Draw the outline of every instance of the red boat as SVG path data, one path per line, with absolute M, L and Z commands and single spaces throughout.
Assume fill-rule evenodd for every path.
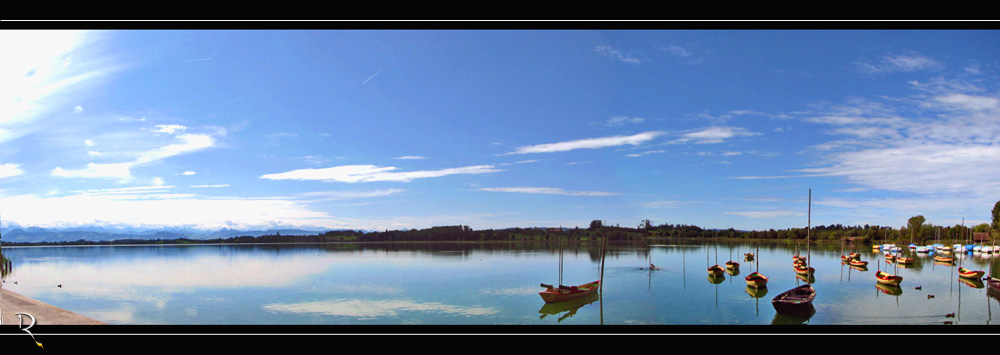
M 546 290 L 539 293 L 541 297 L 546 303 L 550 303 L 568 301 L 577 299 L 596 293 L 600 285 L 600 281 L 594 281 L 592 282 L 576 286 L 565 286 L 561 285 L 557 288 L 547 284 L 541 284 Z
M 854 260 L 849 261 L 849 265 L 861 267 L 867 266 L 868 262 L 866 261 Z
M 707 267 L 708 274 L 711 276 L 717 276 L 722 275 L 725 273 L 725 269 L 718 265 L 714 265 L 708 268 Z
M 903 279 L 901 276 L 893 275 L 887 273 L 879 270 L 876 274 L 877 282 L 888 285 L 899 285 Z

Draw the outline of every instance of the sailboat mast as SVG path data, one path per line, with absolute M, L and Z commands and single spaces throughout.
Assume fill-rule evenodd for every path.
M 810 237 L 811 227 L 811 189 L 809 189 L 809 193 L 807 219 L 807 261 L 806 266 L 811 265 L 811 252 L 810 243 L 811 235 Z

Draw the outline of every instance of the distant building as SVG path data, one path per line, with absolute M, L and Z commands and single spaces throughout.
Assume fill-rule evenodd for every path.
M 974 243 L 975 242 L 986 242 L 990 241 L 990 233 L 984 232 L 974 232 L 972 238 Z

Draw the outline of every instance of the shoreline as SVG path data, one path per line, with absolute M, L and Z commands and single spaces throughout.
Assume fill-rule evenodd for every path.
M 22 323 L 16 313 L 25 313 L 35 317 L 35 325 L 105 325 L 106 323 L 66 310 L 45 303 L 5 289 L 0 285 L 0 319 L 3 325 L 10 325 L 17 326 Z M 24 317 L 25 326 L 30 325 L 30 318 Z

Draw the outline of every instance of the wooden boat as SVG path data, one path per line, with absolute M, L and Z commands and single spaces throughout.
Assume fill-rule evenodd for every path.
M 993 292 L 996 293 L 1000 293 L 1000 279 L 991 276 L 987 280 L 987 282 L 988 290 Z
M 725 269 L 718 265 L 713 265 L 707 269 L 709 276 L 720 276 L 724 274 L 725 273 Z
M 854 266 L 863 267 L 868 265 L 868 262 L 866 261 L 852 260 L 848 263 L 852 266 Z
M 952 257 L 947 257 L 939 255 L 935 255 L 937 256 L 934 256 L 934 261 L 938 262 L 947 263 L 952 263 L 954 262 L 954 258 Z
M 857 253 L 853 253 L 853 252 L 849 254 L 849 258 L 853 260 L 860 260 L 861 255 Z
M 745 279 L 748 287 L 757 288 L 765 288 L 768 282 L 768 278 L 762 274 L 758 272 L 754 272 L 745 277 Z
M 896 257 L 894 255 L 890 254 L 885 254 L 885 258 L 887 262 L 893 262 Z
M 896 263 L 902 265 L 909 265 L 913 263 L 915 259 L 911 258 L 901 257 L 897 257 L 896 259 Z
M 806 314 L 812 307 L 812 303 L 816 296 L 816 291 L 809 283 L 789 290 L 778 295 L 772 300 L 772 304 L 776 311 L 781 314 Z
M 600 285 L 600 280 L 576 286 L 565 286 L 553 287 L 552 285 L 544 284 L 540 286 L 547 289 L 539 293 L 542 299 L 547 303 L 561 302 L 579 299 L 587 296 L 596 293 Z
M 795 255 L 797 256 L 793 256 L 793 263 L 802 263 L 806 262 L 806 258 L 807 257 Z
M 868 270 L 867 266 L 857 266 L 849 265 L 850 268 L 856 270 L 864 272 L 868 271 Z
M 891 285 L 898 285 L 902 282 L 903 278 L 901 276 L 893 275 L 887 273 L 879 270 L 876 274 L 877 282 L 882 284 Z
M 740 264 L 734 261 L 728 261 L 725 263 L 727 269 L 738 269 L 740 266 Z
M 959 276 L 964 277 L 962 278 L 978 279 L 982 277 L 985 273 L 984 271 L 978 271 L 966 269 L 964 267 L 960 267 L 958 270 Z
M 804 275 L 809 274 L 813 274 L 815 271 L 815 269 L 801 264 L 794 265 L 794 269 L 796 273 Z
M 745 258 L 745 261 L 750 261 L 754 260 L 754 253 L 746 253 L 744 254 Z

